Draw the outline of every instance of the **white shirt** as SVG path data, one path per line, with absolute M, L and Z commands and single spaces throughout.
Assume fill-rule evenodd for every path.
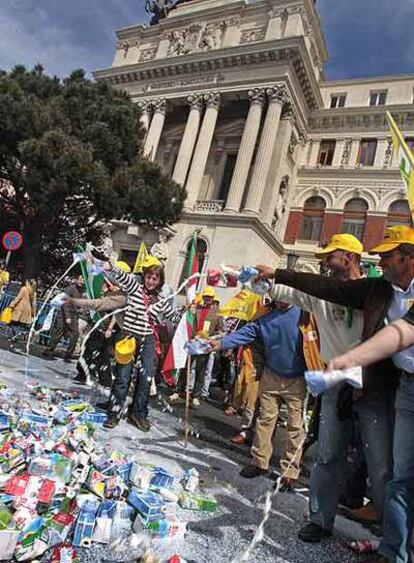
M 393 296 L 385 320 L 386 324 L 388 324 L 405 316 L 405 315 L 414 303 L 414 278 L 407 289 L 408 290 L 404 290 L 398 286 L 392 284 L 393 290 Z M 410 373 L 414 373 L 414 345 L 393 355 L 392 358 L 394 363 L 397 367 Z

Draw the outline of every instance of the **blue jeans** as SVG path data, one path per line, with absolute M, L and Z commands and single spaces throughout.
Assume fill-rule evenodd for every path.
M 352 417 L 341 421 L 337 415 L 337 399 L 339 390 L 337 386 L 323 395 L 317 448 L 317 456 L 311 475 L 309 508 L 311 521 L 328 530 L 332 530 L 340 496 L 344 489 L 347 475 L 347 458 L 348 448 L 352 437 L 354 421 Z M 384 508 L 386 484 L 392 476 L 392 464 L 393 396 L 389 393 L 370 392 L 362 397 L 353 404 L 353 416 L 357 417 L 371 484 L 374 505 L 381 518 Z
M 128 392 L 134 367 L 136 370 L 136 382 L 133 396 L 133 400 L 131 414 L 139 418 L 148 418 L 148 406 L 151 381 L 154 375 L 155 369 L 155 344 L 153 335 L 148 335 L 137 342 L 138 358 L 138 364 L 135 368 L 133 361 L 125 365 L 117 364 L 115 372 L 115 381 L 112 390 L 112 400 L 118 411 L 124 405 Z
M 384 532 L 379 551 L 393 563 L 406 563 L 411 562 L 410 546 L 413 527 L 414 495 L 414 376 L 403 374 L 400 380 L 396 400 L 396 412 L 394 436 L 394 473 L 393 478 L 387 485 L 384 519 Z

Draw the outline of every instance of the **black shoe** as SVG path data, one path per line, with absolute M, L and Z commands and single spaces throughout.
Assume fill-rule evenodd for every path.
M 268 475 L 268 470 L 260 468 L 256 466 L 252 465 L 248 465 L 241 470 L 240 473 L 241 476 L 248 479 L 253 478 L 260 476 Z
M 80 385 L 86 385 L 87 383 L 87 379 L 83 376 L 79 374 L 74 378 L 73 377 L 73 382 Z
M 309 543 L 316 543 L 320 542 L 324 539 L 331 536 L 332 532 L 329 530 L 325 529 L 318 525 L 314 523 L 309 523 L 300 530 L 298 534 L 298 538 L 303 541 Z
M 144 432 L 149 432 L 150 430 L 150 424 L 147 418 L 139 418 L 133 415 L 131 415 L 129 420 L 133 425 L 139 429 Z
M 116 417 L 110 417 L 103 423 L 104 428 L 111 429 L 115 428 L 118 425 L 119 421 Z
M 108 411 L 111 410 L 112 405 L 110 400 L 102 402 L 100 402 L 96 403 L 95 408 L 99 409 L 100 410 Z

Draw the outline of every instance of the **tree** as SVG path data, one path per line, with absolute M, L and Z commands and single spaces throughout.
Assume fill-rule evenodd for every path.
M 11 228 L 19 230 L 24 237 L 23 258 L 26 275 L 60 271 L 77 244 L 89 240 L 96 243 L 102 238 L 105 226 L 111 219 L 121 219 L 154 226 L 164 226 L 178 221 L 186 195 L 185 189 L 163 176 L 159 167 L 142 158 L 142 143 L 144 131 L 140 123 L 140 110 L 125 93 L 114 90 L 107 83 L 87 81 L 82 70 L 73 72 L 65 81 L 45 75 L 39 64 L 30 71 L 19 65 L 7 73 L 0 70 L 0 223 L 2 231 Z

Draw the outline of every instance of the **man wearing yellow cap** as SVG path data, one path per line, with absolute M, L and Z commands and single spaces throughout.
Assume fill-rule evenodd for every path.
M 358 471 L 358 482 L 355 481 L 355 475 L 350 475 L 345 486 L 345 480 L 349 470 L 347 466 L 347 447 L 350 441 L 353 428 L 351 417 L 361 418 L 360 426 L 364 443 L 369 443 L 369 452 L 375 457 L 376 463 L 371 463 L 371 468 L 376 467 L 373 474 L 371 470 L 371 479 L 377 504 L 383 505 L 385 483 L 391 476 L 391 432 L 387 431 L 390 425 L 389 415 L 382 417 L 377 416 L 376 402 L 380 410 L 387 411 L 390 402 L 388 396 L 376 397 L 374 402 L 370 396 L 359 401 L 354 405 L 350 404 L 350 388 L 335 388 L 322 395 L 317 459 L 312 469 L 310 484 L 310 523 L 301 530 L 300 536 L 303 541 L 315 542 L 330 534 L 333 526 L 341 493 L 355 509 L 363 506 L 363 488 L 366 478 L 363 472 Z M 281 300 L 298 306 L 314 315 L 320 336 L 322 358 L 327 362 L 333 358 L 361 341 L 364 320 L 362 312 L 340 304 L 328 302 L 288 286 L 276 284 L 273 289 L 273 297 L 275 301 Z M 350 234 L 333 234 L 326 246 L 315 252 L 325 270 L 329 271 L 330 278 L 340 281 L 361 279 L 360 262 L 363 246 L 357 238 Z M 388 447 L 384 447 L 383 440 L 377 439 L 375 433 L 371 432 L 371 421 L 373 417 L 378 418 L 378 435 L 388 436 Z M 363 510 L 355 510 L 355 516 L 373 517 L 372 506 L 370 512 L 365 506 Z M 389 456 L 381 456 L 382 464 L 377 464 L 381 454 L 375 452 L 378 448 L 389 452 Z
M 402 371 L 395 404 L 396 411 L 394 435 L 394 472 L 392 481 L 388 484 L 384 518 L 384 534 L 378 554 L 369 561 L 401 563 L 411 561 L 410 548 L 414 514 L 414 441 L 413 437 L 414 405 L 414 229 L 402 226 L 396 226 L 387 230 L 383 241 L 370 252 L 380 254 L 380 265 L 383 269 L 384 277 L 392 288 L 392 297 L 386 312 L 387 326 L 366 342 L 330 362 L 330 368 L 341 369 L 358 365 L 365 367 L 384 358 L 391 356 L 395 365 Z
M 370 445 L 364 450 L 372 488 L 374 505 L 380 517 L 384 509 L 385 499 L 385 484 L 391 478 L 392 458 L 392 425 L 391 408 L 395 389 L 398 382 L 399 371 L 389 359 L 369 367 L 364 374 L 364 387 L 361 395 L 350 397 L 351 401 L 347 411 L 357 411 L 363 442 Z M 282 270 L 272 271 L 265 267 L 259 267 L 263 277 L 273 278 L 276 284 L 284 284 L 315 297 L 352 309 L 355 316 L 356 310 L 362 311 L 363 317 L 362 340 L 367 339 L 384 326 L 388 318 L 387 314 L 392 304 L 394 293 L 393 286 L 383 278 L 366 278 L 345 281 L 337 278 Z M 303 541 L 318 541 L 332 532 L 333 520 L 324 519 L 324 511 L 318 503 L 310 501 L 311 523 L 300 531 L 299 536 Z M 335 482 L 343 480 L 343 475 L 332 471 L 326 466 L 326 476 L 330 476 L 323 485 L 326 491 L 336 490 Z M 318 458 L 318 465 L 329 464 L 329 458 Z M 325 354 L 325 359 L 331 359 L 337 355 L 332 347 L 330 356 Z M 342 444 L 342 457 L 346 456 L 347 441 Z M 341 443 L 336 448 L 340 456 Z M 341 345 L 337 336 L 337 350 Z M 319 439 L 319 451 L 322 446 Z M 324 347 L 323 336 L 321 342 Z

